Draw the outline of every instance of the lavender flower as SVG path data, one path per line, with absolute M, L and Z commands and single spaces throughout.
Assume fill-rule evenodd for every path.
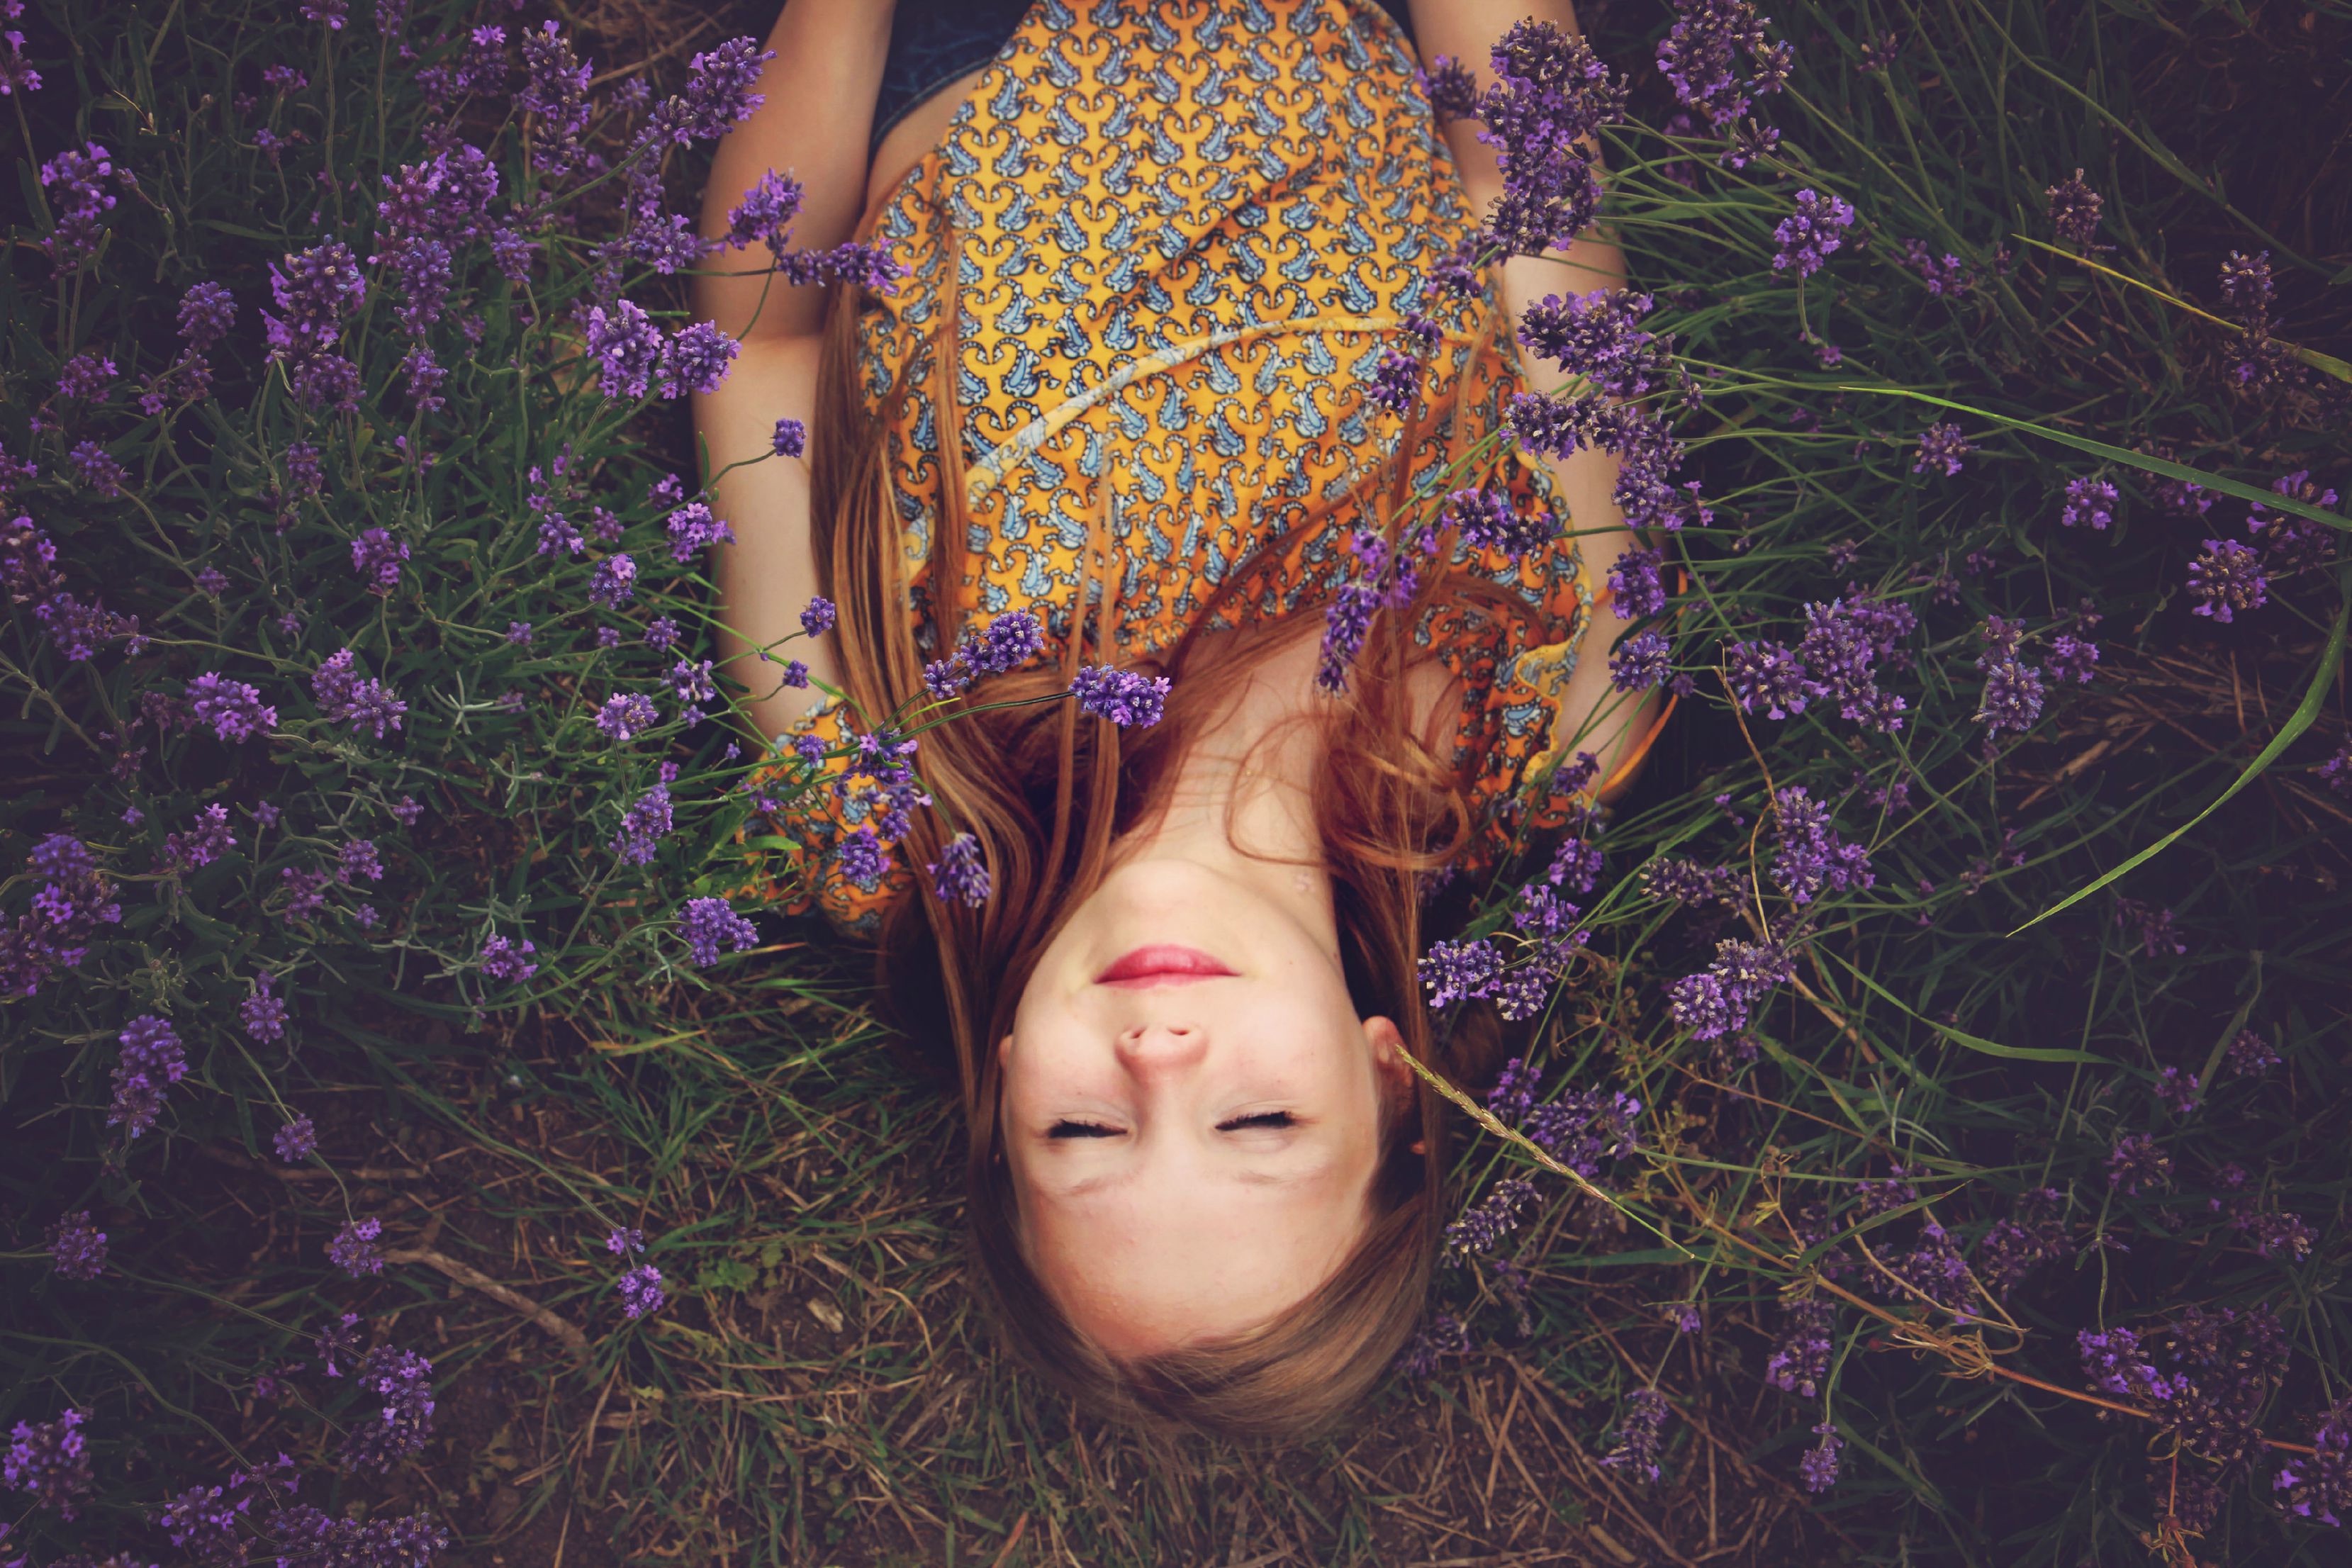
M 1963 467 L 1962 460 L 1972 449 L 1957 425 L 1948 421 L 1936 421 L 1921 436 L 1912 471 L 1919 474 L 1933 467 L 1939 467 L 1946 477 L 1957 475 Z
M 1089 666 L 1081 668 L 1068 689 L 1068 694 L 1077 699 L 1081 710 L 1123 728 L 1146 728 L 1159 722 L 1171 682 L 1165 677 L 1150 678 L 1135 671 L 1113 668 L 1108 666 Z
M 1599 1463 L 1607 1468 L 1622 1470 L 1653 1484 L 1660 1479 L 1661 1469 L 1658 1459 L 1665 1423 L 1671 1412 L 1666 1401 L 1654 1389 L 1643 1388 L 1630 1395 L 1619 1422 L 1615 1442 Z
M 599 731 L 617 742 L 626 742 L 659 722 L 658 710 L 651 700 L 640 693 L 625 693 L 609 697 L 597 711 L 595 725 Z
M 1460 489 L 1448 495 L 1442 516 L 1443 523 L 1458 529 L 1463 542 L 1475 549 L 1497 551 L 1517 561 L 1547 544 L 1559 534 L 1559 519 L 1547 510 L 1528 518 L 1517 514 L 1507 491 L 1482 488 Z
M 837 610 L 833 602 L 820 595 L 810 599 L 799 617 L 805 635 L 813 638 L 819 637 L 833 629 L 837 620 Z
M 280 869 L 280 884 L 287 891 L 287 900 L 279 911 L 280 920 L 289 923 L 311 920 L 324 909 L 326 903 L 325 889 L 331 880 L 326 872 L 289 868 Z
M 672 399 L 692 393 L 707 395 L 715 391 L 724 382 L 740 350 L 740 342 L 708 321 L 697 321 L 680 330 L 664 347 L 662 364 L 662 395 Z
M 40 167 L 39 180 L 57 216 L 55 231 L 40 244 L 58 274 L 68 272 L 96 253 L 103 215 L 116 205 L 117 198 L 103 186 L 110 180 L 130 188 L 134 183 L 127 170 L 117 171 L 108 152 L 95 142 L 79 149 L 67 148 Z M 18 46 L 11 44 L 11 55 L 18 53 Z
M 354 1369 L 357 1384 L 382 1402 L 377 1419 L 355 1422 L 343 1448 L 343 1463 L 347 1468 L 384 1473 L 395 1463 L 421 1452 L 430 1436 L 436 1406 L 430 1382 L 432 1363 L 421 1355 L 385 1345 L 369 1351 Z
M 2048 214 L 2058 239 L 2085 249 L 2092 247 L 2101 218 L 2103 197 L 2084 182 L 2084 170 L 2078 167 L 2071 177 L 2047 188 Z
M 1666 595 L 1660 574 L 1663 558 L 1661 551 L 1634 545 L 1624 550 L 1607 574 L 1612 606 L 1618 618 L 1629 621 L 1656 616 L 1665 609 Z
M 77 443 L 68 457 L 82 483 L 102 497 L 118 498 L 126 493 L 127 469 L 95 439 L 85 439 Z
M 1428 1005 L 1434 1009 L 1460 1001 L 1488 995 L 1502 973 L 1504 965 L 1500 951 L 1488 940 L 1434 942 L 1417 963 L 1422 983 L 1430 993 Z
M 102 399 L 118 376 L 115 362 L 94 350 L 76 353 L 63 366 L 57 384 L 57 395 L 69 400 L 92 401 Z
M 1318 688 L 1333 695 L 1346 690 L 1348 673 L 1369 634 L 1371 615 L 1379 608 L 1382 598 L 1378 588 L 1362 583 L 1349 583 L 1339 589 L 1326 609 L 1326 623 L 1320 647 L 1317 681 Z
M 1717 942 L 1717 958 L 1706 972 L 1675 980 L 1668 987 L 1672 1016 L 1699 1040 L 1714 1039 L 1746 1026 L 1753 1007 L 1772 989 L 1794 977 L 1793 961 L 1785 946 L 1775 942 L 1750 943 L 1727 939 Z
M 985 905 L 991 894 L 991 876 L 977 837 L 968 831 L 958 835 L 944 847 L 939 859 L 926 865 L 935 893 L 942 901 L 961 903 L 975 910 Z
M 126 1137 L 134 1140 L 156 1125 L 169 1085 L 181 1081 L 187 1070 L 184 1047 L 169 1023 L 152 1013 L 133 1019 L 119 1035 L 120 1058 L 112 1072 L 114 1089 L 105 1125 L 124 1125 Z
M 1680 103 L 1698 111 L 1719 132 L 1749 112 L 1752 99 L 1780 90 L 1792 62 L 1792 51 L 1787 42 L 1768 43 L 1763 31 L 1769 19 L 1759 16 L 1750 0 L 1675 0 L 1676 21 L 1658 47 L 1655 62 Z M 1744 80 L 1740 75 L 1738 55 L 1748 55 L 1754 73 Z
M 626 1257 L 632 1254 L 643 1252 L 647 1248 L 644 1230 L 636 1227 L 616 1227 L 610 1232 L 605 1243 L 606 1250 L 617 1257 Z
M 2129 1133 L 2117 1140 L 2105 1160 L 2109 1185 L 2129 1194 L 2137 1195 L 2144 1185 L 2158 1189 L 2170 1185 L 2173 1162 L 2147 1133 Z
M 1474 257 L 1536 253 L 1568 242 L 1589 225 L 1600 200 L 1588 140 L 1600 126 L 1622 119 L 1627 91 L 1583 42 L 1547 22 L 1527 19 L 1514 24 L 1489 53 L 1497 82 L 1478 100 L 1479 139 L 1496 148 L 1505 187 L 1482 227 L 1433 273 L 1444 287 L 1475 292 Z
M 61 1279 L 86 1282 L 99 1278 L 105 1268 L 109 1252 L 108 1236 L 95 1227 L 89 1211 L 84 1210 L 65 1214 L 47 1229 L 47 1243 L 51 1257 L 53 1272 Z
M 1793 199 L 1796 212 L 1777 226 L 1773 234 L 1779 248 L 1770 264 L 1775 270 L 1794 269 L 1800 278 L 1811 276 L 1821 268 L 1828 256 L 1843 247 L 1842 231 L 1853 226 L 1855 209 L 1835 195 L 1825 197 L 1809 188 L 1799 191 Z
M 1445 1257 L 1458 1265 L 1472 1257 L 1490 1257 L 1500 1243 L 1518 1228 L 1521 1210 L 1533 1204 L 1538 1196 L 1534 1184 L 1525 1178 L 1512 1177 L 1497 1182 L 1486 1197 L 1447 1226 L 1444 1233 Z
M 1987 678 L 1974 721 L 1985 724 L 1989 742 L 2005 733 L 2022 733 L 2038 720 L 2043 709 L 2044 696 L 2042 672 L 2024 663 L 2021 654 L 2022 626 L 1998 616 L 1989 616 L 1982 629 L 1984 647 L 1974 664 Z
M 1646 690 L 1663 685 L 1671 676 L 1671 642 L 1663 633 L 1654 628 L 1633 634 L 1610 653 L 1611 684 L 1621 691 Z
M 2286 1494 L 2280 1501 L 2290 1514 L 2339 1528 L 2345 1515 L 2352 1514 L 2352 1397 L 2340 1399 L 2328 1408 L 2318 1424 L 2313 1440 L 2314 1454 L 2308 1457 L 2294 1456 L 2284 1460 L 2273 1479 L 2273 1490 Z
M 1413 1382 L 1425 1382 L 1434 1373 L 1441 1357 L 1464 1353 L 1470 1346 L 1469 1331 L 1458 1318 L 1449 1313 L 1435 1314 L 1420 1326 L 1395 1364 L 1400 1374 Z
M 312 1120 L 308 1115 L 299 1115 L 279 1128 L 273 1137 L 273 1147 L 278 1158 L 287 1164 L 299 1164 L 310 1159 L 317 1149 L 317 1132 Z
M 373 1217 L 346 1222 L 328 1243 L 326 1250 L 331 1260 L 350 1278 L 382 1274 L 385 1261 L 379 1241 L 382 1232 L 382 1221 Z
M 383 740 L 387 728 L 399 729 L 408 706 L 391 692 L 379 679 L 358 675 L 355 651 L 346 647 L 323 661 L 312 678 L 311 691 L 322 718 L 330 724 L 348 722 L 354 733 L 365 727 L 376 740 Z
M 2268 1069 L 2280 1064 L 2282 1058 L 2265 1037 L 2252 1029 L 2242 1029 L 2228 1047 L 2225 1059 L 2232 1074 L 2239 1077 L 2261 1077 L 2267 1073 Z
M 555 20 L 548 20 L 538 32 L 524 32 L 520 42 L 526 83 L 516 98 L 516 108 L 534 117 L 531 153 L 534 170 L 558 178 L 572 172 L 585 157 L 582 139 L 593 112 L 588 94 L 593 68 L 581 62 Z
M 777 419 L 774 428 L 772 446 L 773 455 L 779 458 L 800 458 L 806 450 L 806 429 L 802 421 L 788 417 Z
M 1780 1390 L 1808 1399 L 1818 1397 L 1827 1376 L 1832 1346 L 1831 1332 L 1834 1321 L 1834 1307 L 1830 1300 L 1816 1296 L 1786 1302 L 1782 1313 L 1782 1331 L 1767 1359 L 1765 1380 Z
M 861 826 L 855 831 L 844 837 L 835 849 L 835 861 L 843 876 L 851 882 L 870 889 L 877 885 L 891 868 L 893 862 L 881 846 L 872 826 Z
M 1454 120 L 1475 118 L 1478 112 L 1478 91 L 1472 68 L 1447 55 L 1434 56 L 1416 79 L 1416 84 L 1429 102 L 1433 120 L 1441 126 Z
M 372 526 L 352 541 L 350 552 L 353 569 L 369 585 L 369 591 L 379 596 L 390 595 L 400 581 L 401 563 L 410 558 L 408 545 L 393 538 L 386 529 Z
M 589 306 L 584 318 L 587 351 L 596 363 L 604 393 L 609 398 L 638 399 L 646 396 L 665 356 L 665 341 L 648 315 L 633 302 L 624 300 L 609 314 L 600 306 Z
M 1843 1445 L 1836 1434 L 1834 1424 L 1826 1420 L 1811 1429 L 1820 1441 L 1801 1458 L 1799 1465 L 1800 1478 L 1808 1490 L 1817 1495 L 1832 1489 L 1839 1479 L 1841 1467 L 1840 1451 Z
M 338 852 L 337 880 L 348 886 L 359 878 L 380 881 L 385 875 L 373 840 L 352 839 L 341 846 Z
M 2044 669 L 2052 682 L 2062 683 L 2070 679 L 2078 684 L 2089 684 L 2095 677 L 2101 651 L 2096 644 L 2065 634 L 2060 634 L 2053 638 L 2050 655 L 2044 661 Z
M 1769 641 L 1735 641 L 1727 649 L 1727 669 L 1733 693 L 1744 711 L 1752 712 L 1761 706 L 1771 719 L 1780 720 L 1803 711 L 1812 693 L 1803 662 L 1785 646 Z
M 1595 289 L 1581 295 L 1549 296 L 1526 307 L 1517 331 L 1521 343 L 1533 353 L 1556 363 L 1570 374 L 1588 377 L 1602 392 L 1618 398 L 1635 398 L 1667 382 L 1672 371 L 1670 343 L 1642 328 L 1639 322 L 1654 303 L 1651 296 L 1622 289 Z
M 657 784 L 644 795 L 625 813 L 619 830 L 609 845 L 613 851 L 624 863 L 641 866 L 649 864 L 656 856 L 659 840 L 673 830 L 673 807 L 667 788 Z
M 524 955 L 535 952 L 535 943 L 526 937 L 518 943 L 501 934 L 493 933 L 487 937 L 478 964 L 486 978 L 498 984 L 513 984 L 526 980 L 535 973 L 539 964 L 526 961 Z
M 638 570 L 632 557 L 625 553 L 615 553 L 599 562 L 592 573 L 589 596 L 592 603 L 604 607 L 616 609 L 627 604 L 634 596 Z
M 618 1289 L 623 1300 L 623 1310 L 630 1320 L 638 1320 L 658 1310 L 666 1302 L 661 1270 L 647 1262 L 625 1272 L 618 1282 Z
M 167 834 L 161 858 L 163 868 L 174 873 L 211 865 L 223 854 L 235 847 L 237 842 L 228 824 L 226 805 L 215 802 L 198 814 L 194 826 L 186 831 Z
M 714 517 L 707 504 L 696 500 L 680 508 L 668 519 L 667 527 L 674 561 L 682 563 L 692 559 L 696 552 L 708 545 L 718 542 L 735 542 L 736 537 L 728 522 Z
M 750 920 L 732 910 L 722 898 L 707 897 L 689 900 L 681 912 L 678 930 L 688 944 L 690 959 L 696 967 L 707 967 L 719 961 L 721 943 L 739 952 L 757 943 L 757 929 Z
M 647 122 L 646 141 L 667 139 L 684 146 L 696 140 L 715 140 L 748 117 L 764 102 L 764 96 L 751 90 L 774 51 L 760 51 L 751 37 L 736 37 L 693 57 L 686 89 L 656 107 Z
M 2268 574 L 2257 551 L 2242 542 L 2207 539 L 2202 552 L 2189 566 L 2189 590 L 2200 602 L 2192 607 L 2192 613 L 2225 624 L 2231 623 L 2237 611 L 2257 609 L 2267 603 Z
M 449 1534 L 424 1512 L 395 1516 L 381 1513 L 363 1521 L 328 1512 L 310 1504 L 299 1504 L 268 1515 L 268 1538 L 278 1562 L 293 1566 L 352 1564 L 354 1568 L 425 1568 L 450 1542 Z M 425 1413 L 430 1414 L 430 1398 L 425 1399 Z
M 1841 841 L 1831 829 L 1827 807 L 1811 799 L 1804 786 L 1788 786 L 1776 792 L 1774 805 L 1780 839 L 1771 871 L 1772 879 L 1796 904 L 1804 905 L 1822 894 L 1871 888 L 1875 880 L 1864 846 Z
M 0 1479 L 14 1489 L 32 1494 L 33 1505 L 56 1510 L 60 1519 L 70 1521 L 77 1517 L 77 1501 L 92 1491 L 93 1479 L 80 1427 L 87 1418 L 80 1411 L 68 1409 L 48 1423 L 16 1422 L 4 1459 L 0 1459 Z
M 2086 525 L 2096 531 L 2105 531 L 2114 521 L 2114 510 L 2119 500 L 2118 489 L 2108 480 L 2076 478 L 2067 481 L 2064 504 L 2058 519 L 2063 527 Z
M 356 407 L 358 368 L 334 352 L 345 320 L 364 299 L 365 283 L 356 257 L 343 242 L 336 241 L 288 255 L 270 266 L 273 300 L 278 313 L 263 312 L 270 363 L 286 366 L 297 400 L 310 407 L 349 411 Z

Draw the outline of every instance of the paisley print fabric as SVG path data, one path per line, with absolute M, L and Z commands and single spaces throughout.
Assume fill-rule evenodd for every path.
M 1475 220 L 1396 22 L 1372 0 L 1037 0 L 958 110 L 943 139 L 860 226 L 908 268 L 895 293 L 873 300 L 860 324 L 859 364 L 872 408 L 905 391 L 900 416 L 886 427 L 918 647 L 940 656 L 931 609 L 947 595 L 975 620 L 1027 607 L 1046 627 L 1045 659 L 1064 658 L 1075 634 L 1087 662 L 1125 663 L 1167 651 L 1202 614 L 1213 627 L 1315 610 L 1350 575 L 1349 531 L 1371 512 L 1390 463 L 1407 460 L 1411 485 L 1428 488 L 1490 432 L 1525 384 L 1493 290 L 1464 302 L 1423 279 Z M 1527 618 L 1440 604 L 1415 633 L 1464 684 L 1454 755 L 1490 829 L 1486 855 L 1512 832 L 1559 824 L 1575 801 L 1545 788 L 1566 750 L 1553 740 L 1558 695 L 1578 663 L 1597 599 L 1576 549 L 1565 537 L 1521 560 L 1454 543 L 1452 563 L 1518 597 Z M 866 932 L 914 883 L 904 865 L 854 879 L 834 848 L 874 815 L 856 784 L 805 791 L 772 827 L 747 835 L 741 898 L 797 913 L 814 901 L 845 931 Z M 1423 368 L 1428 416 L 1403 453 L 1408 421 L 1367 398 L 1384 351 L 1415 349 L 1402 320 L 1418 311 L 1443 329 Z M 959 440 L 967 471 L 971 569 L 957 582 L 933 581 L 928 556 L 943 509 L 940 440 Z M 1484 481 L 1508 491 L 1521 513 L 1566 515 L 1549 472 L 1500 437 L 1451 487 Z M 935 406 L 934 346 L 952 268 L 961 321 L 951 409 Z M 798 726 L 834 749 L 854 751 L 854 728 L 829 700 Z M 1117 573 L 1087 570 L 1090 533 L 1106 510 Z M 1209 596 L 1239 575 L 1238 599 L 1207 613 Z

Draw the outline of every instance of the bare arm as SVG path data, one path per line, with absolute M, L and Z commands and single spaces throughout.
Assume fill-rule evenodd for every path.
M 1443 53 L 1470 67 L 1482 91 L 1496 80 L 1490 63 L 1491 48 L 1515 23 L 1527 17 L 1551 22 L 1571 37 L 1580 34 L 1570 0 L 1408 0 L 1416 42 L 1424 63 Z M 1583 726 L 1587 715 L 1608 710 L 1574 745 L 1600 757 L 1603 780 L 1654 721 L 1654 694 L 1638 701 L 1610 686 L 1605 654 L 1624 624 L 1604 609 L 1562 699 L 1561 722 Z M 1587 449 L 1562 459 L 1542 459 L 1559 484 L 1591 578 L 1600 584 L 1633 539 L 1612 496 L 1619 470 L 1616 458 Z M 1515 329 L 1528 305 L 1549 294 L 1570 295 L 1623 285 L 1627 276 L 1620 247 L 1589 230 L 1565 250 L 1510 258 L 1501 265 L 1503 302 Z M 1503 181 L 1496 150 L 1478 141 L 1476 121 L 1455 121 L 1442 128 L 1474 209 L 1483 214 L 1502 192 Z M 1520 349 L 1528 385 L 1539 392 L 1554 392 L 1573 380 L 1551 362 L 1538 359 Z
M 791 236 L 794 248 L 826 248 L 849 239 L 863 211 L 872 120 L 896 0 L 790 0 L 767 41 L 777 56 L 765 65 L 758 88 L 766 102 L 719 142 L 699 227 L 706 238 L 725 233 L 728 211 L 772 168 L 802 182 L 805 198 Z M 823 695 L 815 689 L 776 689 L 786 657 L 799 657 L 818 680 L 839 681 L 834 635 L 793 642 L 765 664 L 751 651 L 798 631 L 798 615 L 819 584 L 811 532 L 809 469 L 805 458 L 768 457 L 717 480 L 713 509 L 732 526 L 738 542 L 715 548 L 721 668 L 750 688 L 749 703 L 764 741 L 787 728 Z M 694 294 L 696 312 L 743 342 L 731 373 L 717 392 L 693 398 L 693 419 L 711 474 L 770 451 L 776 421 L 788 416 L 812 426 L 824 289 L 791 287 L 756 273 L 769 259 L 764 246 L 749 249 L 717 251 L 704 263 L 709 272 L 751 271 L 751 277 L 698 276 Z

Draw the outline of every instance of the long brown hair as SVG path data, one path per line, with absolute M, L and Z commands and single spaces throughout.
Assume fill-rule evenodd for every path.
M 1039 955 L 1106 873 L 1112 842 L 1156 808 L 1191 739 L 1233 694 L 1254 653 L 1296 627 L 1247 623 L 1210 658 L 1194 658 L 1197 636 L 1256 581 L 1249 567 L 1233 573 L 1163 658 L 1133 666 L 1172 679 L 1163 720 L 1129 733 L 1065 701 L 975 714 L 926 731 L 916 761 L 934 806 L 919 813 L 898 852 L 911 868 L 934 860 L 955 831 L 976 834 L 993 882 L 992 898 L 977 911 L 925 894 L 898 901 L 885 917 L 878 962 L 881 994 L 916 1040 L 950 1047 L 966 1120 L 969 1242 L 996 1331 L 1022 1360 L 1093 1411 L 1163 1436 L 1186 1428 L 1238 1437 L 1294 1439 L 1327 1427 L 1372 1390 L 1414 1329 L 1438 1249 L 1448 1155 L 1443 1102 L 1416 1074 L 1412 1105 L 1385 1128 L 1366 1233 L 1328 1281 L 1273 1321 L 1239 1335 L 1120 1363 L 1076 1331 L 1032 1268 L 1019 1243 L 1010 1168 L 1000 1153 L 998 1050 Z M 1417 977 L 1425 876 L 1460 853 L 1474 829 L 1464 780 L 1412 732 L 1404 678 L 1412 628 L 1440 595 L 1459 595 L 1496 616 L 1528 616 L 1523 600 L 1467 574 L 1431 572 L 1408 607 L 1378 612 L 1346 697 L 1330 702 L 1317 801 L 1322 858 L 1332 878 L 1346 983 L 1360 1016 L 1387 1015 L 1417 1060 L 1441 1066 Z M 951 235 L 935 334 L 912 358 L 881 416 L 869 407 L 857 362 L 864 290 L 841 283 L 829 306 L 812 437 L 813 525 L 820 578 L 839 609 L 838 643 L 845 690 L 876 720 L 923 691 L 906 556 L 881 431 L 914 382 L 928 380 L 935 407 L 941 514 L 930 529 L 927 606 L 938 656 L 962 635 L 960 593 L 970 562 L 963 448 L 955 385 L 961 318 Z M 992 677 L 968 700 L 993 702 L 1062 691 L 1082 663 L 1110 659 L 1119 581 L 1105 467 L 1061 665 Z M 1444 417 L 1453 455 L 1465 440 L 1451 408 L 1420 410 L 1384 470 L 1370 475 L 1370 508 L 1391 534 L 1417 443 Z M 1445 1060 L 1479 1071 L 1478 1055 L 1458 1028 Z M 1286 534 L 1257 558 L 1276 559 Z

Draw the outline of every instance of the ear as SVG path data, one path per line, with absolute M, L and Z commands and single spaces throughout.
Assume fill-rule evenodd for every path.
M 1396 1024 L 1382 1015 L 1363 1019 L 1364 1032 L 1373 1052 L 1374 1062 L 1384 1097 L 1390 1100 L 1392 1113 L 1401 1114 L 1410 1106 L 1414 1089 L 1414 1074 L 1405 1059 L 1408 1048 Z

